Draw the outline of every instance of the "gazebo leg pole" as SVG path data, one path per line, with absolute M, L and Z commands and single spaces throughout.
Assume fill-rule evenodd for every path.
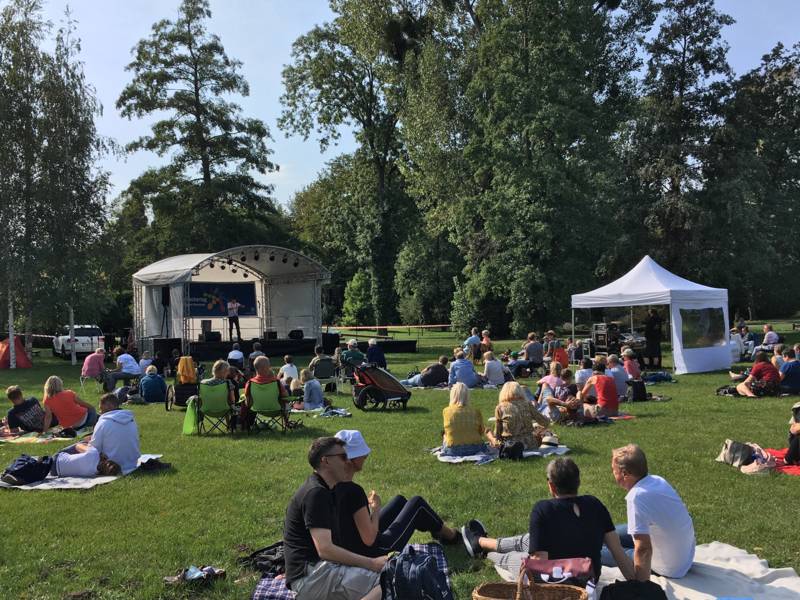
M 576 344 L 575 331 L 575 316 L 574 307 L 572 310 L 572 338 L 573 346 L 577 345 Z M 572 363 L 572 359 L 570 364 L 577 364 L 577 360 L 576 359 L 574 363 Z M 573 357 L 575 356 L 575 352 L 573 352 Z
M 631 334 L 633 337 L 634 329 L 634 328 L 633 307 L 631 305 L 630 310 L 630 320 Z

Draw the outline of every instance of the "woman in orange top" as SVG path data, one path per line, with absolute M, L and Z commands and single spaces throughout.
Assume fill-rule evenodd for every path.
M 44 386 L 43 401 L 45 412 L 43 432 L 48 432 L 54 415 L 57 419 L 59 424 L 64 428 L 79 429 L 83 427 L 92 426 L 97 422 L 98 417 L 94 407 L 83 401 L 71 390 L 64 390 L 63 382 L 58 376 L 50 376 Z

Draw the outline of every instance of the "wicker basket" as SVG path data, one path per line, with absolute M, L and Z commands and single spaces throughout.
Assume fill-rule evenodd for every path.
M 585 589 L 576 586 L 559 584 L 540 584 L 534 583 L 524 584 L 525 574 L 524 569 L 520 574 L 516 583 L 504 582 L 484 583 L 475 588 L 472 593 L 472 600 L 588 600 L 588 594 Z

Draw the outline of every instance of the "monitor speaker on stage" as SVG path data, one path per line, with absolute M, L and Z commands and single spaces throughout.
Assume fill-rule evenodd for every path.
M 291 330 L 288 334 L 289 339 L 294 340 L 301 340 L 305 337 L 304 336 L 303 330 L 299 329 L 293 329 L 295 330 Z
M 205 334 L 211 331 L 212 323 L 213 322 L 209 319 L 205 319 L 201 320 L 201 332 Z
M 221 342 L 221 333 L 216 331 L 209 331 L 204 333 L 200 334 L 199 341 L 204 342 Z
M 269 340 L 277 340 L 277 331 L 275 330 L 269 330 L 264 332 L 264 339 Z

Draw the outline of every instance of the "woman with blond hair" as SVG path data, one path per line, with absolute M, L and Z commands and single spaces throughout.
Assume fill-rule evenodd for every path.
M 319 409 L 324 407 L 324 400 L 323 391 L 320 383 L 309 369 L 301 369 L 299 380 L 303 387 L 303 397 L 302 410 L 312 410 Z
M 453 385 L 450 391 L 450 404 L 442 410 L 444 427 L 443 434 L 442 455 L 449 456 L 469 456 L 484 453 L 487 449 L 483 439 L 485 431 L 481 412 L 476 408 L 469 406 L 469 390 L 464 383 L 458 382 Z
M 230 369 L 230 365 L 227 361 L 220 359 L 215 362 L 212 367 L 212 378 L 203 379 L 200 383 L 211 386 L 223 385 L 228 388 L 227 401 L 230 406 L 234 406 L 236 402 L 235 389 L 235 383 L 227 377 Z
M 526 399 L 522 386 L 516 382 L 507 382 L 501 389 L 495 413 L 495 432 L 487 432 L 487 437 L 493 446 L 500 446 L 505 443 L 521 442 L 526 450 L 538 448 L 541 442 L 540 436 L 534 433 L 534 422 L 543 428 L 549 425 L 548 419 L 537 411 L 535 407 Z
M 65 390 L 61 379 L 56 376 L 50 376 L 45 382 L 43 394 L 43 402 L 45 413 L 42 432 L 47 432 L 51 425 L 54 415 L 60 425 L 65 429 L 69 428 L 77 430 L 86 427 L 94 426 L 98 418 L 95 408 L 78 397 L 76 393 L 71 390 Z
M 505 381 L 505 376 L 502 362 L 497 359 L 492 351 L 488 351 L 483 354 L 484 368 L 482 376 L 485 383 L 497 386 L 502 386 Z

